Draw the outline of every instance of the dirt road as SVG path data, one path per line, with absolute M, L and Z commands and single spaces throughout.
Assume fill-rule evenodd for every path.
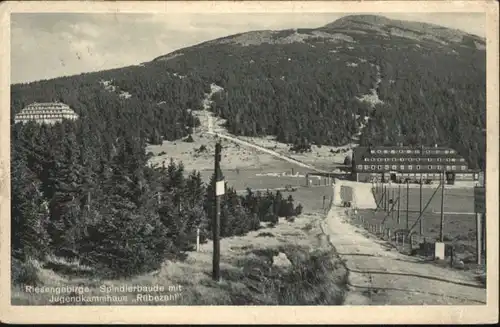
M 333 206 L 323 224 L 323 231 L 328 235 L 330 242 L 336 249 L 340 256 L 344 260 L 349 273 L 350 291 L 345 301 L 345 305 L 361 305 L 365 304 L 380 305 L 386 305 L 475 304 L 486 304 L 486 289 L 471 277 L 459 271 L 455 271 L 419 261 L 419 259 L 399 254 L 384 242 L 370 237 L 367 232 L 347 223 L 347 210 L 338 206 Z M 354 207 L 365 208 L 373 206 L 373 199 L 367 199 L 366 189 L 370 186 L 356 187 L 356 183 L 345 183 L 339 181 L 334 185 L 335 201 L 337 205 L 342 201 L 353 201 Z

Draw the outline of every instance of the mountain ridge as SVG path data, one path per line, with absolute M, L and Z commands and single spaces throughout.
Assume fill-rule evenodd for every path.
M 242 45 L 257 45 L 263 43 L 280 43 L 276 36 L 277 34 L 290 33 L 290 35 L 299 31 L 326 32 L 331 30 L 336 31 L 336 34 L 342 34 L 341 31 L 358 32 L 362 31 L 368 27 L 371 31 L 375 31 L 385 36 L 396 36 L 417 39 L 425 39 L 435 41 L 442 44 L 446 42 L 459 43 L 463 42 L 464 38 L 468 38 L 473 42 L 479 42 L 474 46 L 479 50 L 485 50 L 486 39 L 482 37 L 457 29 L 453 29 L 435 24 L 423 22 L 391 19 L 381 15 L 350 15 L 342 17 L 332 22 L 316 28 L 297 28 L 277 30 L 256 30 L 228 35 L 173 51 L 167 54 L 156 57 L 151 61 L 163 60 L 170 59 L 174 54 L 181 53 L 187 49 L 207 46 L 215 44 L 228 43 L 235 39 L 248 38 L 260 38 L 260 40 L 247 41 L 247 44 L 236 41 L 234 42 Z M 322 35 L 327 38 L 329 36 Z

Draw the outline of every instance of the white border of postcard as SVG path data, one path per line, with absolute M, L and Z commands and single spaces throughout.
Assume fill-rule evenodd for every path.
M 1 261 L 0 318 L 3 322 L 24 323 L 173 323 L 195 324 L 294 323 L 354 324 L 429 323 L 441 324 L 490 323 L 498 321 L 498 251 L 488 251 L 487 292 L 487 304 L 480 306 L 273 306 L 266 307 L 260 306 L 110 306 L 12 306 L 10 286 L 10 181 L 10 135 L 9 131 L 10 105 L 10 12 L 69 12 L 90 13 L 103 12 L 122 13 L 126 12 L 161 13 L 198 12 L 202 13 L 261 12 L 334 12 L 351 13 L 364 12 L 368 13 L 409 12 L 482 12 L 486 14 L 487 45 L 487 176 L 490 181 L 487 185 L 488 231 L 487 248 L 498 249 L 498 130 L 499 119 L 498 100 L 499 7 L 497 1 L 487 1 L 289 1 L 244 1 L 240 2 L 220 1 L 187 2 L 182 1 L 160 2 L 119 1 L 115 2 L 31 1 L 0 3 L 1 32 L 0 37 L 1 78 L 0 97 L 1 101 L 0 122 L 0 213 L 1 221 L 0 236 Z

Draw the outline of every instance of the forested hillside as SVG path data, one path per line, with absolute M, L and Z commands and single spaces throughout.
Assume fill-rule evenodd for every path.
M 485 154 L 486 74 L 486 56 L 484 40 L 476 36 L 434 25 L 391 20 L 378 16 L 363 15 L 345 17 L 321 28 L 278 31 L 261 31 L 240 34 L 208 42 L 157 58 L 152 64 L 165 61 L 170 68 L 184 74 L 195 71 L 204 79 L 210 80 L 223 87 L 225 92 L 217 94 L 213 110 L 228 120 L 229 132 L 249 136 L 269 134 L 277 136 L 279 141 L 292 143 L 304 142 L 333 145 L 343 145 L 350 141 L 367 115 L 371 118 L 362 133 L 361 144 L 393 144 L 397 140 L 410 144 L 432 145 L 436 143 L 454 147 L 469 160 L 472 167 L 484 168 Z
M 189 134 L 191 128 L 199 123 L 187 109 L 199 109 L 205 86 L 198 77 L 184 78 L 168 74 L 163 63 L 158 63 L 155 68 L 130 67 L 125 69 L 38 82 L 26 85 L 13 85 L 12 90 L 12 114 L 31 102 L 61 101 L 69 105 L 80 115 L 80 119 L 49 125 L 32 123 L 11 125 L 11 154 L 13 282 L 35 284 L 22 264 L 34 258 L 44 263 L 54 258 L 67 258 L 89 267 L 98 275 L 111 277 L 128 276 L 157 268 L 167 257 L 179 257 L 196 243 L 196 228 L 200 228 L 202 240 L 211 237 L 211 218 L 213 214 L 213 182 L 206 186 L 196 171 L 186 176 L 183 166 L 172 162 L 164 167 L 147 166 L 146 142 L 159 143 L 162 139 L 173 140 Z M 240 235 L 259 228 L 262 221 L 276 223 L 278 217 L 296 216 L 301 210 L 300 206 L 295 207 L 293 198 L 283 199 L 280 193 L 238 195 L 229 187 L 222 200 L 221 217 L 221 237 Z M 124 91 L 134 96 L 123 96 Z

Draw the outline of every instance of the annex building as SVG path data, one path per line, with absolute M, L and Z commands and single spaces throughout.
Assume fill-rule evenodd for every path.
M 353 149 L 352 162 L 352 169 L 353 179 L 360 182 L 419 182 L 428 183 L 434 181 L 440 181 L 444 172 L 447 184 L 454 184 L 459 181 L 468 182 L 478 181 L 480 173 L 479 170 L 475 170 L 469 169 L 467 161 L 453 149 L 446 147 L 432 147 L 392 146 L 380 146 L 364 147 L 360 146 Z
M 52 102 L 50 103 L 33 103 L 29 105 L 23 109 L 19 113 L 15 115 L 14 122 L 17 123 L 25 123 L 30 121 L 34 121 L 38 123 L 53 124 L 57 122 L 60 122 L 64 119 L 76 120 L 80 117 L 67 105 L 63 103 L 57 102 Z

